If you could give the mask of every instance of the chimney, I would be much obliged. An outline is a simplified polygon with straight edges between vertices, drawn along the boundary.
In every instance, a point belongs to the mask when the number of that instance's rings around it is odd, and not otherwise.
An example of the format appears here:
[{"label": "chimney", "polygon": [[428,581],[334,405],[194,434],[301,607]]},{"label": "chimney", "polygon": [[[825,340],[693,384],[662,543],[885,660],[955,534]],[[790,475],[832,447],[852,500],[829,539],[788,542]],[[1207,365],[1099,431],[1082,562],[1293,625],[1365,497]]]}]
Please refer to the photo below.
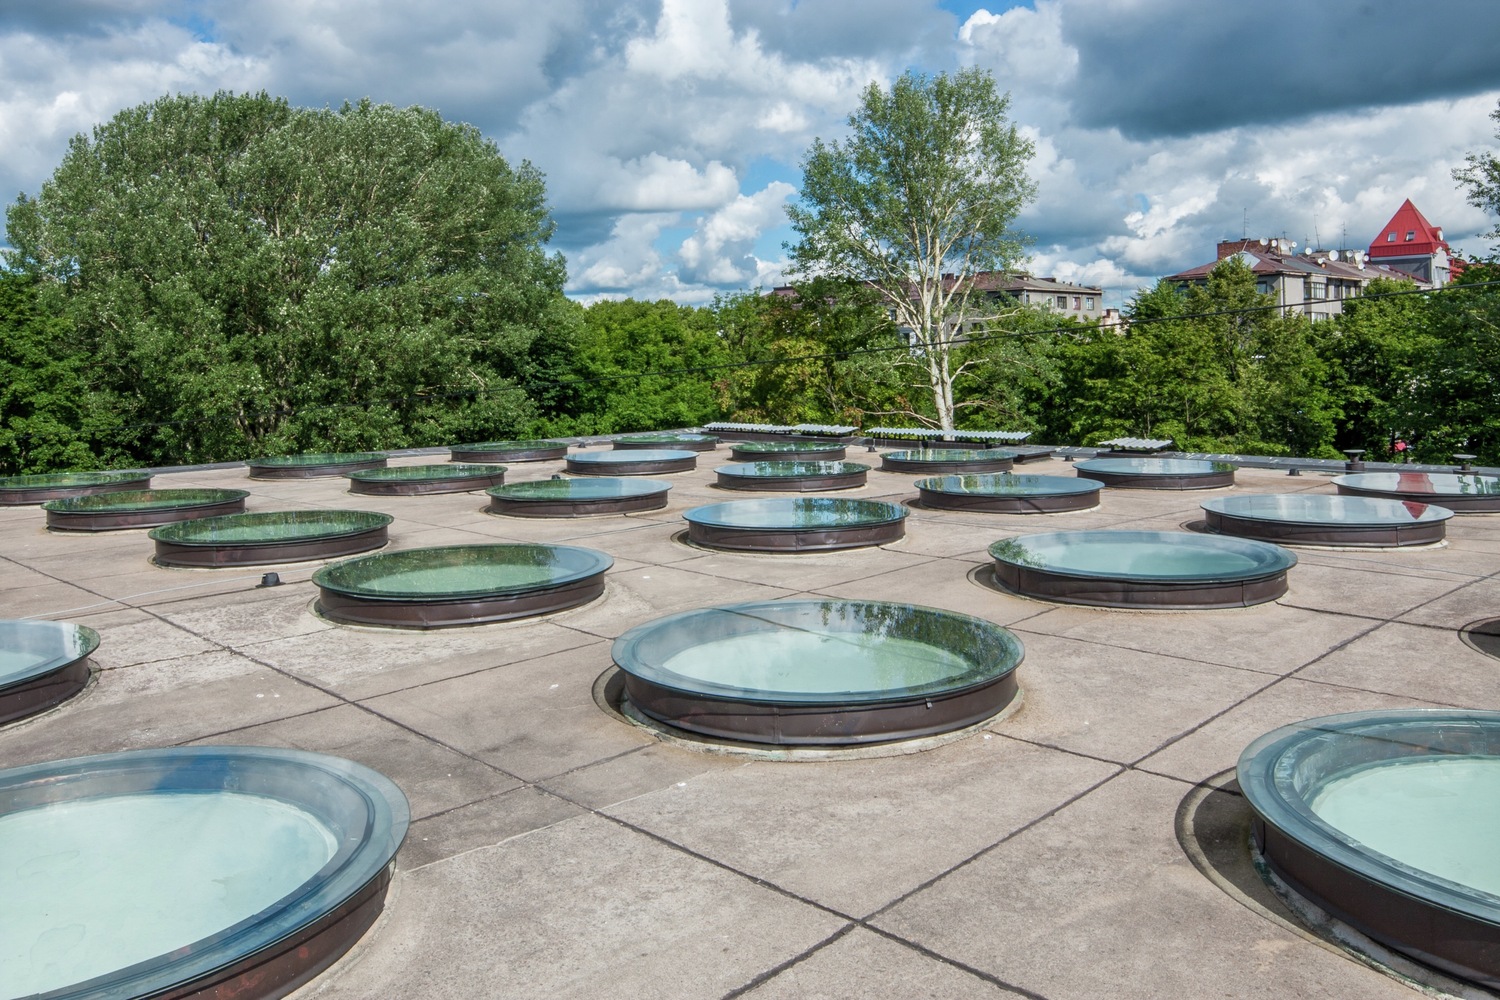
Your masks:
[{"label": "chimney", "polygon": [[1221,261],[1242,251],[1265,253],[1267,249],[1267,242],[1263,239],[1240,239],[1236,240],[1222,241],[1217,244],[1217,260]]}]

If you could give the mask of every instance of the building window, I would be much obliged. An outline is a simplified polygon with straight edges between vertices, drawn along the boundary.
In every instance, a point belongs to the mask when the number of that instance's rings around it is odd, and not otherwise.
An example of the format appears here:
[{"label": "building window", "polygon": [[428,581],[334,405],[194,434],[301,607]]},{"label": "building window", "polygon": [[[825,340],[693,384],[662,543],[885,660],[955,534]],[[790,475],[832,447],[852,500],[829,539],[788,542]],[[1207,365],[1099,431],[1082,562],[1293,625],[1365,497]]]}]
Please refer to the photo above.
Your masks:
[{"label": "building window", "polygon": [[1091,297],[1085,298],[1085,309],[1088,311],[1093,311],[1096,307],[1096,301]]},{"label": "building window", "polygon": [[1082,301],[1080,296],[1074,296],[1072,302],[1072,307],[1075,312],[1082,308]]},{"label": "building window", "polygon": [[1320,300],[1326,298],[1326,287],[1325,282],[1309,280],[1307,290],[1307,298],[1311,300]]},{"label": "building window", "polygon": [[1055,297],[1056,308],[1065,310],[1067,307],[1067,296],[1060,295]]},{"label": "building window", "polygon": [[1394,242],[1396,239],[1396,233],[1393,231],[1388,233],[1387,238],[1387,242]]},{"label": "building window", "polygon": [[1407,231],[1405,238],[1406,242],[1414,241],[1416,235],[1415,231]]}]

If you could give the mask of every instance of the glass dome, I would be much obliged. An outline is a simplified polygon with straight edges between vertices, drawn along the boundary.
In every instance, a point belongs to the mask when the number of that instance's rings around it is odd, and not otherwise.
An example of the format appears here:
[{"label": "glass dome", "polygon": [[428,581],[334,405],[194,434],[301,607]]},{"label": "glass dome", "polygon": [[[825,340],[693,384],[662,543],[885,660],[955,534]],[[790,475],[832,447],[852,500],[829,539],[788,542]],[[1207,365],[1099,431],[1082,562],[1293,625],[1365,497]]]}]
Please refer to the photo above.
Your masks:
[{"label": "glass dome", "polygon": [[689,524],[689,539],[694,543],[716,548],[777,552],[819,551],[885,544],[903,538],[906,509],[898,504],[876,501],[818,497],[792,497],[732,501],[693,508],[682,515]]},{"label": "glass dome", "polygon": [[1367,712],[1316,718],[1277,729],[1257,739],[1240,755],[1238,782],[1256,817],[1255,840],[1271,869],[1302,894],[1390,948],[1491,987],[1500,986],[1500,852],[1495,851],[1495,831],[1500,828],[1500,713],[1435,709]]},{"label": "glass dome", "polygon": [[1436,504],[1458,513],[1484,513],[1500,511],[1500,477],[1478,475],[1414,472],[1344,474],[1333,479],[1333,483],[1340,494],[1401,500]]},{"label": "glass dome", "polygon": [[689,433],[662,432],[624,435],[612,440],[612,447],[621,450],[687,450],[699,452],[714,451],[720,439],[712,435]]},{"label": "glass dome", "polygon": [[300,510],[238,514],[179,522],[152,529],[150,536],[156,544],[156,561],[165,565],[206,567],[211,566],[257,564],[337,557],[384,546],[392,517],[383,513],[353,510]]},{"label": "glass dome", "polygon": [[257,747],[199,746],[135,751],[32,765],[0,772],[0,896],[0,996],[119,997],[203,995],[231,984],[236,997],[279,997],[310,979],[344,953],[376,919],[383,905],[393,859],[410,823],[406,798],[389,779],[354,762],[300,751]]},{"label": "glass dome", "polygon": [[1016,458],[1014,453],[996,449],[972,449],[934,448],[889,452],[882,457],[882,469],[886,471],[928,474],[963,473],[994,473],[1010,471]]},{"label": "glass dome", "polygon": [[657,480],[608,477],[590,477],[576,479],[562,478],[521,482],[494,488],[487,491],[491,499],[488,509],[491,513],[527,517],[571,517],[623,513],[659,509],[666,506],[671,484]]},{"label": "glass dome", "polygon": [[567,457],[567,472],[582,475],[640,475],[663,474],[691,471],[696,468],[698,452],[679,449],[647,449],[643,448],[612,451],[581,452]]},{"label": "glass dome", "polygon": [[1051,513],[1088,509],[1098,505],[1102,482],[1084,478],[1002,473],[987,475],[949,475],[919,480],[916,485],[922,505],[929,508],[1004,513]]},{"label": "glass dome", "polygon": [[218,489],[158,489],[154,490],[135,490],[84,495],[43,503],[49,529],[69,531],[95,531],[150,527],[189,519],[243,512],[248,492],[244,490]]},{"label": "glass dome", "polygon": [[507,470],[503,465],[487,464],[443,463],[438,464],[392,467],[356,471],[344,474],[350,481],[350,493],[366,495],[419,495],[475,491],[502,484]]},{"label": "glass dome", "polygon": [[492,463],[537,461],[560,459],[566,456],[569,446],[567,442],[551,440],[519,440],[515,441],[501,441],[456,445],[450,448],[451,460],[457,462]]},{"label": "glass dome", "polygon": [[1274,544],[1224,536],[1148,531],[1078,531],[1024,535],[995,542],[989,549],[999,581],[1013,592],[1060,602],[1118,607],[1205,608],[1243,606],[1273,600],[1286,592],[1286,572],[1297,563],[1296,555]]},{"label": "glass dome", "polygon": [[385,467],[387,459],[383,453],[311,453],[283,456],[272,456],[246,460],[250,478],[259,479],[289,479],[337,476],[353,471]]},{"label": "glass dome", "polygon": [[30,505],[77,496],[118,491],[141,490],[150,486],[150,473],[136,471],[116,472],[95,472],[61,473],[0,477],[0,506],[15,505]]},{"label": "glass dome", "polygon": [[588,548],[535,544],[478,544],[414,549],[366,556],[324,567],[314,574],[313,583],[320,588],[319,609],[331,619],[353,623],[425,628],[475,624],[543,614],[587,603],[602,594],[605,573],[614,562],[609,556]]},{"label": "glass dome", "polygon": [[1144,489],[1209,489],[1233,486],[1236,467],[1230,463],[1202,460],[1151,458],[1097,458],[1075,463],[1076,475],[1101,482],[1110,487]]},{"label": "glass dome", "polygon": [[41,712],[75,695],[86,686],[89,676],[88,657],[97,649],[100,640],[97,632],[90,628],[69,623],[31,620],[0,620],[0,725]]},{"label": "glass dome", "polygon": [[855,488],[866,485],[869,466],[852,462],[784,461],[756,461],[722,465],[715,471],[719,488],[740,490],[808,492]]},{"label": "glass dome", "polygon": [[796,440],[792,441],[747,441],[735,442],[731,448],[731,457],[737,461],[779,460],[788,459],[810,461],[840,461],[844,459],[847,449],[844,443],[836,441],[816,441]]},{"label": "glass dome", "polygon": [[1434,505],[1368,497],[1300,493],[1219,497],[1202,503],[1209,531],[1292,544],[1379,547],[1431,544],[1442,541],[1451,511]]},{"label": "glass dome", "polygon": [[1015,674],[1024,649],[1012,632],[985,620],[930,608],[895,603],[834,600],[787,600],[707,608],[673,615],[636,627],[615,640],[611,656],[626,676],[626,691],[632,705],[646,715],[682,730],[760,743],[829,745],[890,741],[957,729],[993,716],[1016,696]]}]

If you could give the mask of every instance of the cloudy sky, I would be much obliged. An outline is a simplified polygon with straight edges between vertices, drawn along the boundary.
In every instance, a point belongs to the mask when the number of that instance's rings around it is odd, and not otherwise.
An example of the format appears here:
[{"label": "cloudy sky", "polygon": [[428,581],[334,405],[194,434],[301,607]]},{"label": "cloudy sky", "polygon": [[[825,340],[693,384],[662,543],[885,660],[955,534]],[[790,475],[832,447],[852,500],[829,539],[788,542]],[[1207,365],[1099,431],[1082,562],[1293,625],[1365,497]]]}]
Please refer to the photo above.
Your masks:
[{"label": "cloudy sky", "polygon": [[1037,198],[1019,222],[1033,238],[1032,272],[1103,286],[1112,305],[1163,275],[1212,259],[1215,241],[1247,234],[1362,249],[1407,196],[1464,252],[1486,253],[1493,221],[1466,204],[1450,173],[1468,151],[1500,147],[1488,116],[1500,100],[1500,1],[1455,0],[1431,10],[1379,0],[1208,2],[1201,0],[1036,0],[1026,3],[912,0],[0,0],[0,197],[37,192],[73,137],[127,107],[172,92],[265,90],[311,107],[358,99],[428,106],[478,127],[512,160],[528,159],[544,172],[574,297],[667,297],[686,303],[781,280],[786,202],[797,195],[800,156],[814,137],[836,138],[869,81],[888,82],[908,67],[931,73],[972,65],[988,68],[1012,95],[1013,118],[1036,143]]}]

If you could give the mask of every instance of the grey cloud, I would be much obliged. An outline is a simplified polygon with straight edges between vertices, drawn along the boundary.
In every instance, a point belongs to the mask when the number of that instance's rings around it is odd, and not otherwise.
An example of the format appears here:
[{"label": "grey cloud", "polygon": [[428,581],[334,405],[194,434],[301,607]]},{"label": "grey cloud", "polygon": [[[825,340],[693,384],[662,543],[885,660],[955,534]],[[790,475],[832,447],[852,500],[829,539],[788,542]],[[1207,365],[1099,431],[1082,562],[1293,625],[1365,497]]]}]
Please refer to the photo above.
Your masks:
[{"label": "grey cloud", "polygon": [[731,17],[737,29],[754,28],[765,47],[794,59],[816,60],[831,56],[890,57],[901,58],[918,51],[950,50],[958,22],[952,14],[925,3],[919,5],[907,0],[865,0],[854,6],[846,0],[801,0],[793,4],[783,0],[731,0]]},{"label": "grey cloud", "polygon": [[1080,0],[1063,5],[1063,35],[1080,51],[1079,74],[1071,95],[1076,123],[1093,128],[1115,127],[1136,138],[1182,136],[1241,125],[1275,123],[1331,112],[1473,94],[1500,86],[1500,59],[1496,59],[1496,40],[1500,38],[1500,5],[1490,0],[1455,0],[1430,13],[1388,2],[1308,3],[1303,0],[1262,0],[1256,3],[1204,3],[1199,0],[1145,0],[1124,5],[1108,0]]},{"label": "grey cloud", "polygon": [[139,23],[149,18],[179,15],[184,11],[181,3],[163,3],[159,0],[39,0],[7,0],[3,5],[3,21],[6,32],[21,31],[40,36],[61,38],[86,36],[99,37],[121,27]]},{"label": "grey cloud", "polygon": [[603,242],[609,238],[619,214],[611,212],[554,211],[551,216],[556,224],[556,232],[550,248],[571,256],[589,247]]},{"label": "grey cloud", "polygon": [[357,10],[315,8],[290,0],[262,0],[254,4],[220,2],[207,9],[216,35],[227,46],[265,62],[278,92],[301,104],[332,105],[363,97],[399,105],[420,104],[438,109],[448,118],[470,122],[493,136],[513,129],[523,110],[552,91],[562,79],[585,68],[611,36],[610,29],[629,17],[630,6],[580,0],[558,0],[542,5],[520,0],[473,4],[376,2],[360,5]]},{"label": "grey cloud", "polygon": [[1120,221],[1130,209],[1121,200],[1105,196],[1092,199],[1093,204],[1074,201],[1050,204],[1022,214],[1017,221],[1017,226],[1031,238],[1034,246],[1061,245],[1095,245],[1100,238],[1115,235],[1124,235],[1128,232]]}]

